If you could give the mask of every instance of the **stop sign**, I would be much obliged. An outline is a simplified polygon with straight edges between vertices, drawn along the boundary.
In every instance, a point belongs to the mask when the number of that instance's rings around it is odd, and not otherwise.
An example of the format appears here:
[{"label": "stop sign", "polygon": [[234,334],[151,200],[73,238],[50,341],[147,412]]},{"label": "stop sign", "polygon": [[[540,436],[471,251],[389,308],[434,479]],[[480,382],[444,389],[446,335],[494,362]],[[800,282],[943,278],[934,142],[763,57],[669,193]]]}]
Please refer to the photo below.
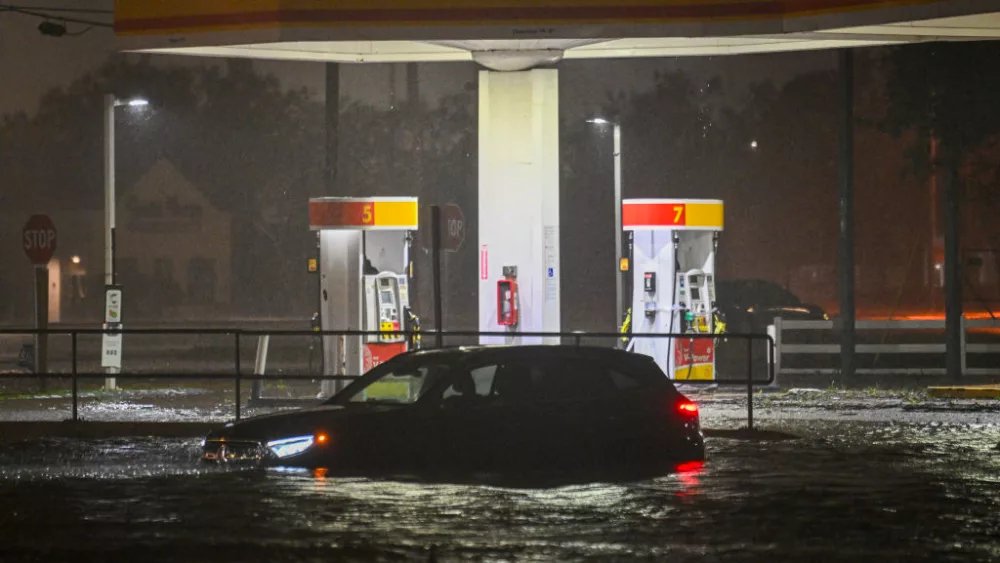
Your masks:
[{"label": "stop sign", "polygon": [[466,232],[464,215],[460,207],[455,204],[449,204],[441,207],[441,226],[442,230],[441,239],[442,248],[447,251],[454,252],[460,249],[465,239]]},{"label": "stop sign", "polygon": [[22,233],[23,248],[29,259],[36,265],[45,265],[51,260],[57,244],[57,234],[54,224],[47,215],[32,215],[23,228]]},{"label": "stop sign", "polygon": [[[454,252],[460,249],[464,242],[466,234],[466,224],[461,207],[456,204],[448,204],[440,206],[441,228],[441,249],[448,252]],[[432,228],[430,208],[428,206],[421,214],[420,228],[429,234],[422,236],[423,246],[429,250],[432,238],[430,232]]]}]

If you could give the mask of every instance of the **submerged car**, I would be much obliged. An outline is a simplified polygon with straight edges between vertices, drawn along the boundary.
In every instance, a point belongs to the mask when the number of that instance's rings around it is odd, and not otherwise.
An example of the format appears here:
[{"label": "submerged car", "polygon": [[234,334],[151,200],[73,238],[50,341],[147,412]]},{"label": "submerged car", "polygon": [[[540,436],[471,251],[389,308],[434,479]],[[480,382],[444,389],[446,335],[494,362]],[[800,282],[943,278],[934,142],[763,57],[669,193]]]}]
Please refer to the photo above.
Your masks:
[{"label": "submerged car", "polygon": [[400,355],[374,368],[321,405],[297,411],[261,416],[226,425],[205,437],[203,460],[219,462],[249,461],[274,466],[321,468],[331,472],[404,472],[413,474],[443,472],[606,468],[615,464],[678,463],[704,459],[704,446],[697,405],[683,396],[650,357],[607,348],[564,346],[515,346],[507,347],[471,347],[413,352]]}]

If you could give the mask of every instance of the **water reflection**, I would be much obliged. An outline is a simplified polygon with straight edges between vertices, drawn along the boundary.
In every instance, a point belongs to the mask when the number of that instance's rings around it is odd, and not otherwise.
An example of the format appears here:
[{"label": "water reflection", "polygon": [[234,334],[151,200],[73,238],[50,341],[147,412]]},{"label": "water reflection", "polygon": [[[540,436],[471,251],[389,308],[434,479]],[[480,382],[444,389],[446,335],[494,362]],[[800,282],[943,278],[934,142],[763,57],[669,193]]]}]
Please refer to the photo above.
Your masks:
[{"label": "water reflection", "polygon": [[134,560],[136,552],[149,561],[235,561],[426,560],[433,548],[441,560],[528,561],[634,559],[772,561],[989,561],[1000,557],[1000,456],[993,448],[1000,438],[997,425],[882,425],[812,422],[778,429],[807,435],[797,442],[759,443],[709,440],[708,463],[684,464],[668,475],[632,481],[565,484],[546,488],[338,478],[322,471],[229,469],[197,464],[198,441],[122,440],[84,443],[54,440],[0,449],[0,561],[77,560],[82,552],[93,560]]}]

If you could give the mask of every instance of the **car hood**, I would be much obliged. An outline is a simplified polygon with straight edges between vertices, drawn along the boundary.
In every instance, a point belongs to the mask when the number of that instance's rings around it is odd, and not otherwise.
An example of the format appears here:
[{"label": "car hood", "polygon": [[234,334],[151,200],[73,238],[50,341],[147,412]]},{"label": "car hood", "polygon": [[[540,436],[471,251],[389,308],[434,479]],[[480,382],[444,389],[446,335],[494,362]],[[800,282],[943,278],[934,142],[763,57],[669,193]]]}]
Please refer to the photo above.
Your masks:
[{"label": "car hood", "polygon": [[411,408],[406,406],[392,406],[382,405],[350,408],[340,405],[323,405],[316,407],[253,417],[236,423],[227,423],[224,427],[214,430],[208,435],[208,439],[216,439],[265,441],[303,435],[311,435],[321,430],[328,431],[348,420],[381,416],[387,413],[396,412],[402,408]]}]

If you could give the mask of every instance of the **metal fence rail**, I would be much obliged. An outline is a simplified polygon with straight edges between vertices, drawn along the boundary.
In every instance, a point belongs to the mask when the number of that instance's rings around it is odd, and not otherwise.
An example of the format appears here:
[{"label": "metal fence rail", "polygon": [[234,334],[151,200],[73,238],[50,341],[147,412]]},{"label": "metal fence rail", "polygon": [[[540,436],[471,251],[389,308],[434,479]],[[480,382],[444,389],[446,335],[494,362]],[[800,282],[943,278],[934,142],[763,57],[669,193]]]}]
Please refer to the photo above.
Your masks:
[{"label": "metal fence rail", "polygon": [[[266,336],[327,336],[360,337],[386,335],[404,336],[411,342],[420,335],[423,342],[443,342],[445,338],[512,337],[538,339],[578,346],[585,345],[587,340],[620,343],[621,335],[617,333],[569,332],[511,332],[423,330],[418,333],[407,331],[325,331],[299,330],[248,330],[233,328],[191,329],[182,328],[166,329],[134,329],[112,330],[94,329],[1,329],[0,335],[29,335],[68,336],[70,340],[70,371],[34,374],[29,377],[52,379],[67,379],[71,380],[72,420],[79,421],[79,381],[113,378],[122,380],[191,379],[232,381],[235,400],[234,420],[240,420],[242,405],[242,383],[247,382],[261,382],[275,378],[260,374],[245,374],[243,368],[242,339]],[[198,336],[224,336],[232,339],[232,365],[230,370],[192,373],[165,372],[149,373],[124,372],[111,375],[103,372],[85,372],[79,370],[79,337],[87,335],[100,335],[113,332],[128,336],[144,335],[161,336],[181,335]],[[746,377],[709,380],[679,380],[685,384],[727,384],[746,385],[748,402],[748,428],[753,428],[753,389],[755,385],[771,385],[775,379],[776,342],[768,334],[725,334],[727,340],[746,342]],[[753,378],[753,342],[764,342],[766,346],[767,379],[757,380]],[[281,374],[281,380],[340,381],[353,381],[362,375],[329,375]],[[633,334],[631,338],[670,339],[717,339],[718,335],[706,334]],[[26,374],[0,373],[0,380],[24,379]],[[424,345],[422,349],[435,349]]]},{"label": "metal fence rail", "polygon": [[[774,318],[774,324],[768,327],[768,333],[775,343],[775,373],[779,375],[808,374],[824,375],[838,373],[838,368],[794,368],[783,366],[783,360],[788,356],[831,356],[840,354],[840,345],[833,343],[806,343],[788,342],[790,333],[803,333],[821,336],[835,334],[837,329],[835,321],[793,321]],[[878,343],[859,343],[854,346],[857,354],[896,355],[945,355],[948,349],[944,341],[945,320],[858,320],[855,325],[858,331],[908,332],[914,334],[918,331],[941,331],[940,342]],[[1000,355],[1000,319],[968,319],[962,318],[961,343],[962,374],[984,376],[1000,375],[1000,363],[995,363],[993,367],[969,367],[969,356],[992,354]],[[911,367],[859,368],[855,373],[874,375],[880,374],[947,375],[947,369],[938,367]],[[969,331],[997,331],[997,343],[969,343]]]}]

